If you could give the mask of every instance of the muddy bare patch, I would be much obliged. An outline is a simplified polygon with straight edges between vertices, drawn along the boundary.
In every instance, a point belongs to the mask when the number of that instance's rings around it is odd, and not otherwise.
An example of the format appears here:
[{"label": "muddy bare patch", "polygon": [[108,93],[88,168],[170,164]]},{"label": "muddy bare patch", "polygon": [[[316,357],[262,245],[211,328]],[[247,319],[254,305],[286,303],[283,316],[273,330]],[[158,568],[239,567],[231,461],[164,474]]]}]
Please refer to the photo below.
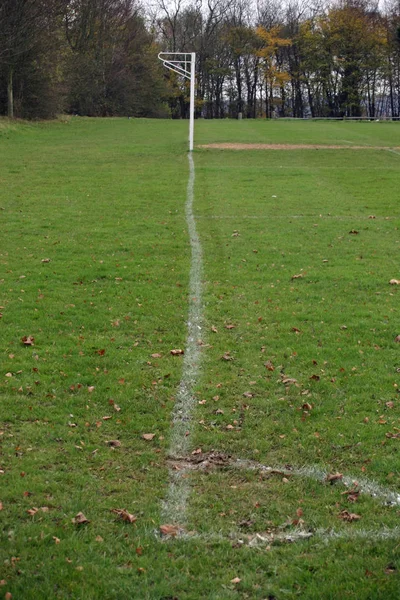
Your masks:
[{"label": "muddy bare patch", "polygon": [[324,150],[328,149],[337,150],[400,150],[400,147],[361,146],[353,145],[330,145],[308,144],[264,144],[256,143],[258,144],[242,143],[211,143],[213,144],[200,145],[196,147],[203,148],[227,150]]}]

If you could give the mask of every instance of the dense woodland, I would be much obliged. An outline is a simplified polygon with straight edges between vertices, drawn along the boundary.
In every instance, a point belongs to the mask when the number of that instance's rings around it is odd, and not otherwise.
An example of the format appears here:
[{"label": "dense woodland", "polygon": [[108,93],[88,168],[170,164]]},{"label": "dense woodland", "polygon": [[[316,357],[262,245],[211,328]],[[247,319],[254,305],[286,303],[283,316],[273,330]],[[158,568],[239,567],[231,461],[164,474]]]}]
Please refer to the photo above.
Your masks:
[{"label": "dense woodland", "polygon": [[143,4],[137,0],[0,0],[0,114],[23,118],[50,118],[60,113],[94,116],[139,116],[184,118],[188,116],[188,84],[163,67],[156,57],[159,51],[197,52],[196,84],[196,116],[208,118],[242,117],[400,117],[400,0],[388,0],[384,6],[369,0],[289,0],[284,4],[279,0],[157,0]]}]

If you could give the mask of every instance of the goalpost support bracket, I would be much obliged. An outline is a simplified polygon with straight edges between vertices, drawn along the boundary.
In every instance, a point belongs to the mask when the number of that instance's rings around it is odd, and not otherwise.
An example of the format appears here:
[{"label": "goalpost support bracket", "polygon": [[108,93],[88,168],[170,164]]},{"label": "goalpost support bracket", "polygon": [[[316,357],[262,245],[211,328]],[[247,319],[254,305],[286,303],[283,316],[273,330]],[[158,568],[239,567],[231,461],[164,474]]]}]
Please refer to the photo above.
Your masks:
[{"label": "goalpost support bracket", "polygon": [[192,152],[194,145],[194,113],[195,91],[195,73],[196,53],[160,52],[158,57],[166,68],[173,71],[182,76],[190,81],[190,107],[189,130],[189,151]]}]

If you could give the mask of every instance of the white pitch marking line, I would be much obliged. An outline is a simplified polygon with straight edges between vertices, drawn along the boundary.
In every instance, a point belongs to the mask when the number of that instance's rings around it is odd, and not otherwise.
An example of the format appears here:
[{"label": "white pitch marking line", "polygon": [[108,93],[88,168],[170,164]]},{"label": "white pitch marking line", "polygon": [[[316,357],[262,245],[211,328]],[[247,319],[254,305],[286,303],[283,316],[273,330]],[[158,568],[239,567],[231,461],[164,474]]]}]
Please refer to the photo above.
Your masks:
[{"label": "white pitch marking line", "polygon": [[[340,539],[349,540],[363,539],[369,541],[396,540],[400,539],[400,527],[396,527],[392,529],[386,528],[379,530],[356,529],[339,531],[332,529],[325,529],[321,528],[311,531],[296,529],[290,532],[279,532],[273,533],[263,532],[244,535],[234,531],[225,534],[221,533],[200,533],[192,532],[184,533],[178,538],[184,541],[197,540],[201,540],[205,542],[235,542],[240,545],[255,549],[271,545],[275,543],[291,543],[318,538],[327,543]],[[164,539],[172,539],[167,537]]]},{"label": "white pitch marking line", "polygon": [[[331,220],[350,221],[355,219],[360,220],[370,220],[371,216],[361,215],[327,215],[315,214],[311,215],[307,214],[301,215],[281,215],[262,214],[258,215],[195,215],[196,219],[209,220],[216,219],[220,220],[243,219],[250,219],[257,220],[266,219],[270,220],[279,219],[300,219]],[[386,217],[375,217],[376,220],[387,220],[398,217],[393,215]]]},{"label": "white pitch marking line", "polygon": [[[393,505],[400,506],[400,493],[384,487],[369,479],[346,475],[341,480],[346,487],[350,487],[356,484],[361,493],[367,494],[382,501],[385,505]],[[284,467],[276,467],[274,468],[250,461],[239,459],[232,463],[231,466],[241,468],[253,470],[258,470],[268,472],[275,469],[284,471],[288,474],[304,477],[323,482],[327,479],[328,472],[321,469],[315,466],[306,466],[298,468],[288,469]]]},{"label": "white pitch marking line", "polygon": [[400,152],[397,151],[392,149],[386,148],[387,151],[395,154],[399,156],[400,156]]},{"label": "white pitch marking line", "polygon": [[[202,326],[202,286],[201,282],[202,270],[202,250],[199,236],[196,229],[195,218],[193,212],[195,169],[193,158],[189,152],[189,176],[185,209],[188,230],[191,248],[191,262],[189,288],[189,306],[187,338],[181,378],[172,415],[173,426],[169,450],[170,456],[178,457],[187,455],[190,443],[189,436],[191,425],[191,417],[196,400],[193,394],[193,390],[196,383],[200,360],[201,348],[198,343]],[[163,503],[163,518],[165,523],[176,523],[183,524],[186,519],[186,509],[189,492],[189,485],[182,472],[172,471],[170,468],[170,482],[166,498]]]}]

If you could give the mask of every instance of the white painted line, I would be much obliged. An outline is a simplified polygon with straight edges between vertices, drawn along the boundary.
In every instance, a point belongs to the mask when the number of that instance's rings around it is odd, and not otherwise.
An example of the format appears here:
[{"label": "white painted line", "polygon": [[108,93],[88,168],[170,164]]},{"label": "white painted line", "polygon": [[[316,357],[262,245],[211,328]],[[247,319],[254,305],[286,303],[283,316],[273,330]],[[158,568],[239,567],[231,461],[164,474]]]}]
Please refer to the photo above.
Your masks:
[{"label": "white painted line", "polygon": [[399,156],[400,156],[400,152],[397,151],[392,149],[387,148],[387,151],[395,154]]},{"label": "white painted line", "polygon": [[[214,219],[219,220],[244,219],[258,220],[263,219],[273,220],[276,219],[282,219],[286,220],[291,219],[302,219],[325,220],[331,220],[350,221],[355,219],[362,220],[374,220],[368,215],[326,215],[316,214],[292,215],[280,214],[282,215],[261,214],[259,215],[195,215],[195,218],[205,220],[207,219],[212,220]],[[394,218],[398,218],[398,216],[391,215],[389,216],[375,216],[375,220],[388,220]]]},{"label": "white painted line", "polygon": [[[191,417],[196,402],[193,392],[197,377],[201,355],[201,348],[197,341],[201,338],[202,318],[202,285],[201,281],[202,273],[202,250],[200,240],[196,229],[195,218],[193,212],[195,169],[192,153],[189,153],[189,176],[185,209],[191,248],[191,262],[189,288],[189,302],[188,329],[185,353],[183,363],[181,380],[176,396],[175,406],[172,415],[172,431],[169,450],[169,455],[173,457],[184,456],[188,454],[190,443]],[[189,491],[189,485],[183,473],[170,470],[170,482],[166,498],[163,504],[163,518],[165,523],[183,524],[186,519],[186,508]]]},{"label": "white painted line", "polygon": [[317,537],[327,544],[336,540],[364,540],[373,541],[396,540],[400,540],[400,527],[395,527],[391,529],[385,527],[381,529],[361,529],[351,528],[340,530],[319,528],[315,530],[300,529],[298,528],[288,532],[258,532],[250,534],[243,534],[237,531],[233,531],[225,533],[198,533],[194,531],[188,532],[183,532],[179,537],[171,536],[166,536],[164,540],[178,539],[180,541],[200,540],[206,543],[225,542],[234,543],[239,546],[243,545],[254,549],[272,545],[276,543],[280,544],[285,543],[294,543],[312,539]]},{"label": "white painted line", "polygon": [[[383,504],[391,506],[400,506],[400,494],[396,491],[386,488],[371,480],[350,475],[345,475],[341,480],[346,487],[353,487],[357,482],[357,487],[360,492],[380,500]],[[263,471],[267,473],[274,470],[280,470],[290,475],[294,475],[311,479],[322,482],[326,480],[328,472],[316,466],[307,466],[289,469],[286,467],[271,467],[255,462],[238,459],[237,461],[233,462],[230,466],[246,469]]]}]

